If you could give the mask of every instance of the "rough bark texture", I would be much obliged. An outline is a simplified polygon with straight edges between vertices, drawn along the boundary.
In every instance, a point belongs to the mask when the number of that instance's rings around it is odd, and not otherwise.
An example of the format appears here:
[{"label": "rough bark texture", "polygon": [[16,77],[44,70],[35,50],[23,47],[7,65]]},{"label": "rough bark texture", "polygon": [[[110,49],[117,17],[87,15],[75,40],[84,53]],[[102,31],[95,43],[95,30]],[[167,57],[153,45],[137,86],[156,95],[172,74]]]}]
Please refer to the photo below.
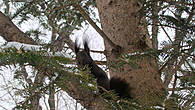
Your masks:
[{"label": "rough bark texture", "polygon": [[[146,28],[143,24],[142,26],[144,20],[138,16],[138,12],[141,8],[142,4],[140,3],[136,0],[96,0],[97,5],[100,17],[101,24],[103,30],[112,41],[117,45],[118,45],[122,47],[124,53],[129,53],[139,51],[143,51],[152,48],[150,41],[147,39],[149,38],[146,32]],[[136,61],[138,65],[138,69],[134,69],[127,65],[126,64],[123,68],[116,71],[110,71],[111,78],[112,77],[120,77],[128,82],[130,86],[132,89],[132,91],[129,91],[129,94],[140,101],[143,104],[147,105],[151,105],[156,104],[162,95],[164,89],[161,81],[160,76],[158,73],[158,66],[156,62],[155,63],[155,59],[147,57],[142,57],[144,58],[137,59]],[[106,53],[108,63],[112,63],[116,59],[119,57],[113,50],[113,47],[111,46],[106,42],[105,43],[105,47],[107,54]],[[144,45],[140,44],[140,42],[143,38],[146,45]]]},{"label": "rough bark texture", "polygon": [[39,103],[40,97],[41,99],[41,94],[40,93],[36,91],[37,87],[39,87],[42,83],[43,80],[45,76],[44,74],[41,74],[41,72],[38,72],[35,78],[34,85],[33,83],[32,90],[30,91],[32,95],[31,94],[32,101],[31,99],[32,108],[36,110],[42,110],[42,108]]},{"label": "rough bark texture", "polygon": [[13,41],[18,42],[30,44],[36,44],[36,43],[33,39],[29,37],[24,33],[20,30],[19,29],[9,18],[10,17],[5,16],[1,11],[0,14],[0,36],[3,36],[4,39],[9,42]]},{"label": "rough bark texture", "polygon": [[69,78],[68,77],[65,83],[64,80],[58,84],[61,84],[57,86],[59,86],[64,90],[72,97],[76,100],[88,110],[112,110],[112,107],[107,103],[106,102],[103,98],[98,95],[95,95],[94,92],[89,90],[89,89],[82,87],[81,88],[81,84],[80,82],[76,77],[75,79],[75,75],[70,75]]}]

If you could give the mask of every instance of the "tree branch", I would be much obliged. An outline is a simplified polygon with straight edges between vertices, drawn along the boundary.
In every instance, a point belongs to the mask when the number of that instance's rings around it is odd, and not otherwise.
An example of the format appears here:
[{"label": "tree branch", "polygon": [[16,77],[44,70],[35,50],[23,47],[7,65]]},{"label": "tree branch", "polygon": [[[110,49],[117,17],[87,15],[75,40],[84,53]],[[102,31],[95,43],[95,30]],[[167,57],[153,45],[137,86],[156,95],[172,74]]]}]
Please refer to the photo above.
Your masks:
[{"label": "tree branch", "polygon": [[49,87],[49,97],[48,101],[50,108],[50,110],[55,110],[55,91],[54,84],[51,84],[51,87]]},{"label": "tree branch", "polygon": [[29,44],[37,44],[33,39],[29,37],[23,32],[11,21],[9,17],[5,16],[0,10],[0,25],[1,23],[0,28],[0,36],[2,36],[5,40],[9,42],[13,41]]},{"label": "tree branch", "polygon": [[[26,5],[15,14],[13,14],[15,15],[10,18],[13,19],[19,15],[17,14],[19,14],[24,10],[29,7],[33,4],[35,0],[32,0],[31,2],[30,0],[28,4],[24,4]],[[13,2],[27,2],[29,1],[25,1],[23,0],[24,1],[20,0],[18,1],[16,0]]]},{"label": "tree branch", "polygon": [[78,11],[79,9],[80,14],[88,21],[97,32],[101,35],[103,39],[107,41],[111,46],[118,50],[122,48],[119,48],[119,46],[113,43],[108,37],[96,24],[89,16],[82,8],[80,5],[75,2],[75,0],[71,0],[73,1],[73,5]]},{"label": "tree branch", "polygon": [[110,105],[107,103],[106,102],[103,98],[98,95],[94,95],[96,94],[92,91],[84,87],[81,87],[81,83],[80,82],[75,76],[75,74],[64,73],[67,74],[68,74],[68,78],[66,78],[66,82],[65,83],[62,77],[62,80],[56,80],[60,82],[56,82],[58,86],[64,90],[72,97],[76,100],[87,109],[92,110],[107,110],[111,109]]},{"label": "tree branch", "polygon": [[[85,88],[81,87],[81,85],[80,80],[77,79],[74,74],[70,74],[70,76],[66,82],[67,83],[62,83],[64,84],[59,86],[64,90],[72,97],[82,104],[85,108],[92,110],[107,110],[110,108],[109,104],[105,102],[105,100],[101,97],[97,95],[92,91],[91,91],[87,88]],[[25,33],[24,33],[16,27],[12,21],[1,12],[0,13],[0,26],[1,30],[0,31],[0,35],[4,37],[8,42],[14,41],[23,43],[32,44],[36,44],[36,42],[32,39],[25,35]],[[37,97],[33,98],[33,105],[40,108],[38,105],[39,100],[40,96],[35,96]],[[37,79],[37,76],[36,79],[36,83],[43,80],[40,80],[40,78]]]}]

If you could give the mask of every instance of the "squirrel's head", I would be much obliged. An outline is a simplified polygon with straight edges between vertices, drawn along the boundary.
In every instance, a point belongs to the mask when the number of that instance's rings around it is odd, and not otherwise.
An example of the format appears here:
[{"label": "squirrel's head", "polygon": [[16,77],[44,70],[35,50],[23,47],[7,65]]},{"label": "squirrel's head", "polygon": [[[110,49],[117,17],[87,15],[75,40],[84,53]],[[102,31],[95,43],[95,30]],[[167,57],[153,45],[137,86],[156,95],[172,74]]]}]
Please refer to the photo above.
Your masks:
[{"label": "squirrel's head", "polygon": [[78,41],[76,38],[75,43],[75,47],[76,61],[78,66],[82,68],[84,68],[86,66],[91,64],[91,62],[93,62],[92,58],[91,57],[89,51],[90,53],[90,50],[88,46],[88,43],[85,39],[83,42],[84,48],[82,51],[80,48],[80,44],[79,46]]}]

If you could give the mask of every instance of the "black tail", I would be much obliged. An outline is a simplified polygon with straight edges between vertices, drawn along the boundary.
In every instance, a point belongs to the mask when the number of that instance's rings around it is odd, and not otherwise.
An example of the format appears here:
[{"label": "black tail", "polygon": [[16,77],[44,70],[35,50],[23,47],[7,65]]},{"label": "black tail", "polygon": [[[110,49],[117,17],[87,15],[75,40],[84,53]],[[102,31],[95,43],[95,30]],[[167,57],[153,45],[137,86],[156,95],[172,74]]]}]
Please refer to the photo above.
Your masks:
[{"label": "black tail", "polygon": [[[90,68],[91,74],[93,74],[97,80],[97,84],[107,90],[113,90],[122,98],[130,98],[129,91],[130,91],[129,86],[125,80],[120,78],[116,78],[114,77],[109,80],[107,75],[106,72],[101,69],[93,60],[90,55],[90,50],[88,46],[88,42],[89,43],[85,38],[83,42],[84,48],[85,49],[80,51],[80,45],[78,45],[78,39],[76,39],[75,44],[75,49],[77,65],[82,68],[86,67],[86,65]],[[100,88],[100,92],[102,91]]]},{"label": "black tail", "polygon": [[110,90],[114,90],[117,94],[119,96],[122,98],[131,98],[131,96],[129,94],[130,88],[128,83],[124,80],[123,80],[120,78],[113,77],[112,79],[111,77],[110,84]]}]

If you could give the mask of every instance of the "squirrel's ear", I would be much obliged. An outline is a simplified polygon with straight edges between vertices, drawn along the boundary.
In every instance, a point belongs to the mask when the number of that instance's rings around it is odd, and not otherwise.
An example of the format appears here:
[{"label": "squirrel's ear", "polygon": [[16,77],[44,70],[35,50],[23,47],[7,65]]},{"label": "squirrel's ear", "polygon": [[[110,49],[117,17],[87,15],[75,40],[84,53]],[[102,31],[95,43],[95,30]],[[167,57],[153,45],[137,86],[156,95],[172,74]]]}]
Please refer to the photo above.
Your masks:
[{"label": "squirrel's ear", "polygon": [[88,53],[86,54],[90,55],[89,51],[90,53],[90,49],[89,49],[87,40],[85,40],[83,41],[84,45],[84,50]]},{"label": "squirrel's ear", "polygon": [[75,49],[74,47],[75,50],[76,55],[78,53],[80,49],[78,43],[78,39],[76,39],[75,42],[74,46],[75,44]]}]

